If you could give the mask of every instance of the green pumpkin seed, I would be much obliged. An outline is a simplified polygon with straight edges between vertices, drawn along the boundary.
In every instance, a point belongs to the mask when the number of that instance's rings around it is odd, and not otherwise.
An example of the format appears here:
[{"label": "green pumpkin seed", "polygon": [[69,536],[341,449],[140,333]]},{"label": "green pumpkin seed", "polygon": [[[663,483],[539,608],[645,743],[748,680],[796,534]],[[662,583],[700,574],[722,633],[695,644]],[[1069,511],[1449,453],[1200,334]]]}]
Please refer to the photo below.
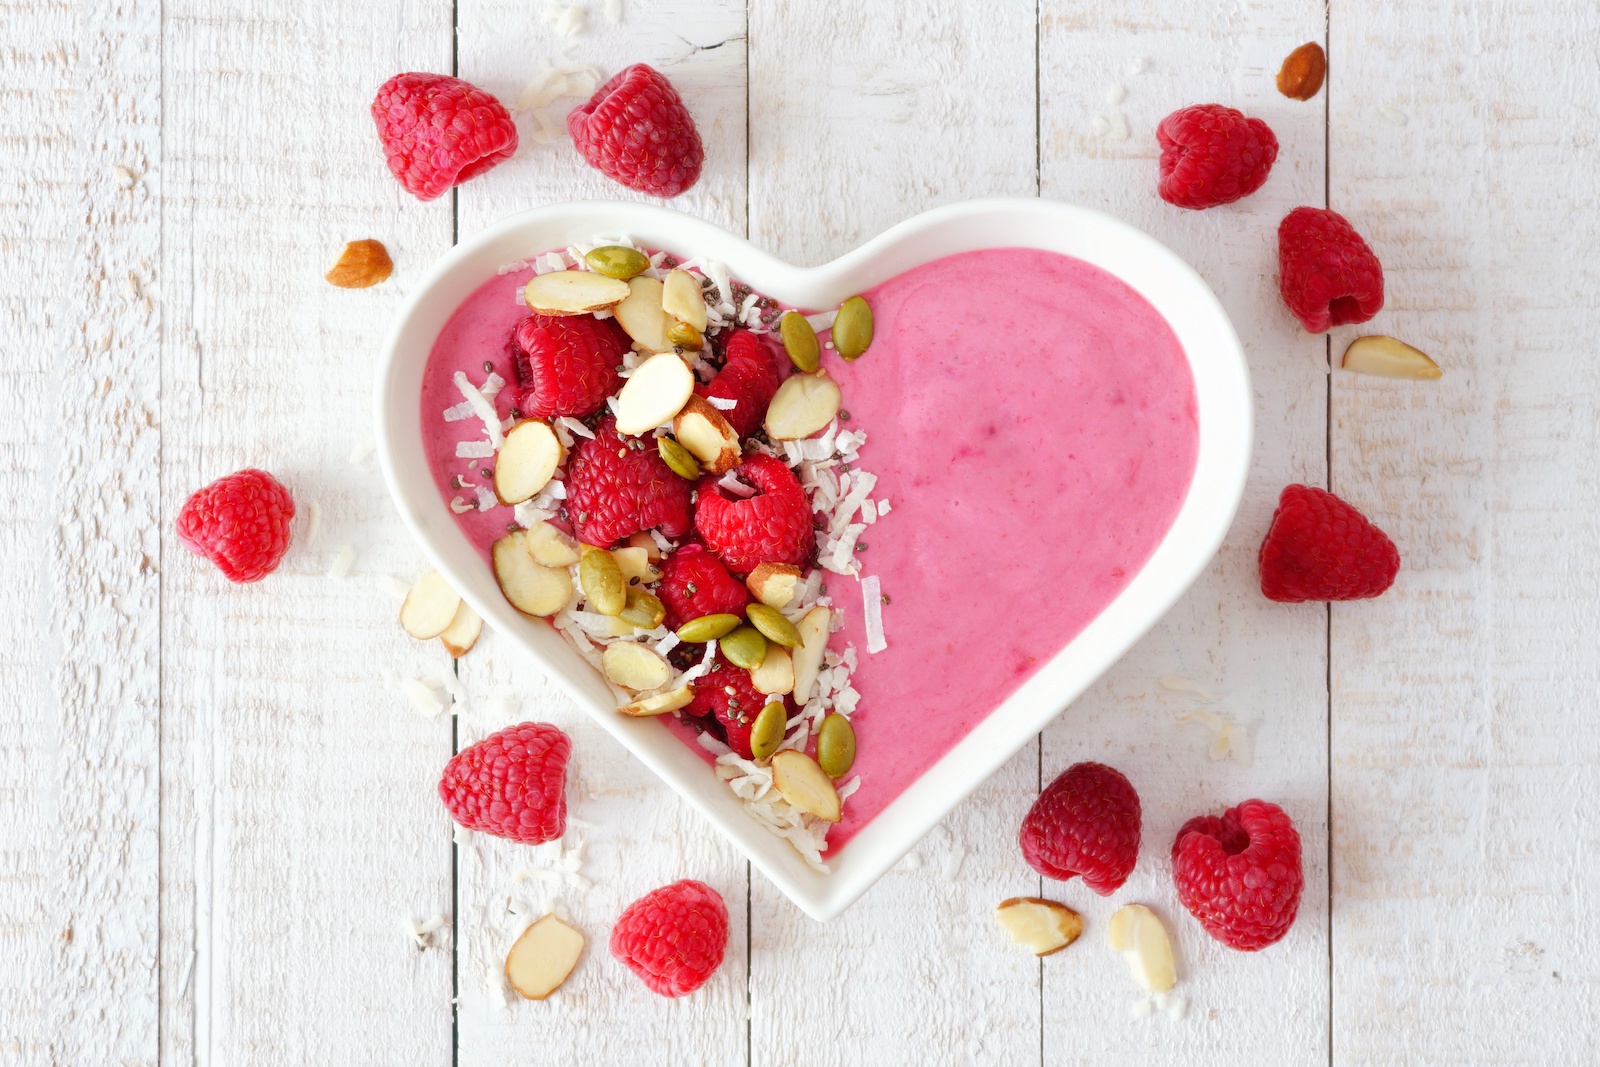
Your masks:
[{"label": "green pumpkin seed", "polygon": [[855,296],[842,303],[833,325],[831,337],[836,351],[845,361],[853,361],[865,352],[873,339],[873,315],[870,307],[862,297]]},{"label": "green pumpkin seed", "polygon": [[710,614],[689,621],[680,626],[676,632],[681,641],[691,643],[703,643],[719,639],[739,626],[741,621],[737,615],[729,614]]},{"label": "green pumpkin seed", "polygon": [[608,551],[585,545],[579,565],[579,578],[582,589],[591,609],[601,614],[615,616],[620,614],[626,603],[627,583],[616,560]]},{"label": "green pumpkin seed", "polygon": [[701,469],[695,457],[676,440],[664,436],[657,439],[657,450],[661,458],[674,473],[687,480],[693,481],[701,475]]},{"label": "green pumpkin seed", "polygon": [[700,351],[704,345],[703,335],[693,325],[679,321],[674,321],[666,330],[667,340],[677,347],[685,350]]},{"label": "green pumpkin seed", "polygon": [[816,748],[818,764],[829,777],[836,780],[844,776],[850,770],[855,758],[856,740],[853,728],[846,717],[832,712],[824,718],[818,731]]},{"label": "green pumpkin seed", "polygon": [[767,649],[767,640],[759,631],[749,626],[741,626],[721,638],[720,647],[723,656],[731,663],[747,670],[754,670],[760,666],[765,657]]},{"label": "green pumpkin seed", "polygon": [[766,760],[774,754],[784,739],[787,719],[784,704],[780,701],[772,701],[765,705],[752,724],[750,741],[753,757],[757,760]]},{"label": "green pumpkin seed", "polygon": [[779,645],[792,649],[800,645],[801,639],[797,629],[780,611],[764,604],[752,603],[746,609],[749,620],[766,638]]},{"label": "green pumpkin seed", "polygon": [[594,248],[585,255],[586,262],[594,272],[616,279],[629,280],[649,268],[649,259],[642,252],[627,246],[613,245]]},{"label": "green pumpkin seed", "polygon": [[626,593],[626,603],[620,614],[621,618],[638,628],[649,630],[654,629],[662,624],[665,616],[665,609],[661,600],[653,594],[645,590],[630,586]]},{"label": "green pumpkin seed", "polygon": [[814,373],[820,367],[820,351],[816,333],[806,318],[797,312],[788,311],[780,318],[780,331],[786,353],[795,367],[803,373]]}]

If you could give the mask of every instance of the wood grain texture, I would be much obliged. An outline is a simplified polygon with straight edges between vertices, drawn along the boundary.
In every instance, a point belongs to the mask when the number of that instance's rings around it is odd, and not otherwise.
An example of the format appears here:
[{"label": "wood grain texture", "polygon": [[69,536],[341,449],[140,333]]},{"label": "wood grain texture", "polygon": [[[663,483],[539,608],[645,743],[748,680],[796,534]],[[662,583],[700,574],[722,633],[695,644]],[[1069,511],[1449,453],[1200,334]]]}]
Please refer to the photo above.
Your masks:
[{"label": "wood grain texture", "polygon": [[[1272,80],[1282,56],[1306,40],[1322,40],[1323,4],[1304,0],[1221,7],[1206,2],[1122,4],[1113,18],[1102,9],[1047,2],[1041,24],[1042,194],[1107,210],[1156,236],[1193,264],[1220,297],[1244,343],[1256,397],[1256,454],[1240,515],[1212,567],[1157,627],[1044,733],[1044,781],[1079,759],[1099,759],[1125,772],[1141,793],[1145,833],[1139,868],[1112,900],[1100,900],[1077,884],[1043,886],[1084,912],[1089,927],[1078,946],[1044,962],[1045,1063],[1316,1064],[1328,1059],[1326,811],[1326,610],[1320,605],[1283,606],[1262,599],[1254,557],[1279,493],[1287,482],[1322,483],[1325,475],[1325,345],[1299,329],[1275,295],[1276,223],[1293,205],[1323,203],[1323,99],[1300,104],[1277,95]],[[1258,954],[1241,954],[1212,941],[1175,900],[1168,857],[1176,829],[1191,815],[1213,814],[1254,795],[1277,802],[1291,814],[1303,838],[1306,886],[1298,921],[1286,940]],[[1215,100],[1267,120],[1280,141],[1280,154],[1268,184],[1243,202],[1200,212],[1179,210],[1158,199],[1156,124],[1179,106]],[[1105,923],[1116,906],[1134,900],[1154,907],[1174,934],[1187,1019],[1131,1017],[1137,990],[1105,943]],[[1255,750],[1251,767],[1208,760],[1205,728],[1174,723],[1173,714],[1198,706],[1192,696],[1162,688],[1160,677],[1185,676],[1224,696],[1212,709],[1248,727]],[[1130,136],[1097,135],[1094,117],[1124,116]],[[1126,99],[1110,104],[1110,88],[1122,87]]]},{"label": "wood grain texture", "polygon": [[1333,32],[1331,206],[1348,216],[1385,264],[1387,307],[1371,324],[1334,331],[1335,359],[1358,333],[1391,333],[1429,352],[1446,370],[1439,383],[1408,383],[1333,374],[1332,488],[1371,516],[1399,545],[1404,563],[1395,587],[1379,601],[1335,606],[1332,616],[1336,1063],[1578,1064],[1593,1061],[1600,951],[1594,826],[1600,818],[1600,730],[1595,717],[1600,588],[1596,428],[1600,423],[1600,347],[1595,340],[1599,181],[1594,165],[1597,11],[1589,2],[1437,3],[1427,10],[1366,1],[1340,5]]}]

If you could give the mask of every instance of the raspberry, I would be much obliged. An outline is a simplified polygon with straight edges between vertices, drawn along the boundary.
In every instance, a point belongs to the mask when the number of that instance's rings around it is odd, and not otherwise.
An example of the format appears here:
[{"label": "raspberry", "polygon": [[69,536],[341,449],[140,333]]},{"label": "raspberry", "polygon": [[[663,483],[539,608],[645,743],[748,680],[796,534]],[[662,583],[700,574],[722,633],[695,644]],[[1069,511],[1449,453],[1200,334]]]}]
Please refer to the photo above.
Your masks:
[{"label": "raspberry", "polygon": [[1270,601],[1289,602],[1346,600],[1376,597],[1391,587],[1401,563],[1395,543],[1352,506],[1323,489],[1299,485],[1285,487],[1258,556],[1262,592]]},{"label": "raspberry", "polygon": [[291,536],[291,521],[295,514],[295,505],[287,489],[267,472],[250,467],[217,480],[191,495],[178,514],[176,530],[180,542],[190,551],[211,561],[229,581],[240,583],[257,582],[275,569],[287,551]]},{"label": "raspberry", "polygon": [[555,725],[529,722],[504,729],[458,752],[448,762],[438,785],[439,794],[452,818],[463,827],[526,844],[539,844],[559,838],[564,834],[566,810],[564,787],[566,765],[572,749],[567,735]]},{"label": "raspberry", "polygon": [[728,914],[722,898],[715,890],[700,881],[682,880],[655,890],[627,906],[612,931],[609,944],[612,955],[640,977],[651,990],[665,997],[680,997],[692,992],[705,983],[722,963],[728,938]]},{"label": "raspberry", "polygon": [[743,758],[753,758],[750,737],[755,718],[770,700],[781,700],[785,705],[787,713],[792,710],[788,698],[764,695],[756,689],[750,673],[729,663],[719,651],[709,672],[692,683],[694,698],[684,710],[685,715],[702,718],[713,717],[720,726],[726,743]]},{"label": "raspberry", "polygon": [[691,187],[699,177],[705,154],[693,120],[675,89],[665,77],[646,64],[634,64],[611,78],[585,103],[573,109],[567,116],[567,128],[577,149],[586,161],[609,177],[634,190],[661,197],[675,197]]},{"label": "raspberry", "polygon": [[1100,895],[1110,895],[1126,881],[1136,864],[1141,835],[1141,807],[1136,791],[1125,776],[1107,765],[1083,761],[1066,769],[1040,794],[1025,817],[1019,835],[1022,852],[1029,865],[1045,877],[1064,880],[1080,875],[1085,885]]},{"label": "raspberry", "polygon": [[515,405],[523,416],[542,419],[558,416],[587,417],[602,407],[607,397],[622,385],[617,370],[632,342],[613,319],[600,320],[590,315],[560,316],[530,315],[519,323],[513,335],[513,353],[522,390]]},{"label": "raspberry", "polygon": [[616,432],[615,419],[609,416],[596,427],[596,437],[578,442],[569,463],[567,483],[567,513],[576,536],[586,543],[605,548],[634,533],[657,526],[669,538],[680,537],[689,530],[691,485],[669,469],[655,448],[645,444],[651,439],[624,438]]},{"label": "raspberry", "polygon": [[731,575],[718,558],[699,544],[686,544],[674,552],[661,563],[662,578],[655,592],[666,608],[665,626],[675,630],[684,623],[705,615],[726,613],[742,616],[750,598],[745,585]]},{"label": "raspberry", "polygon": [[1252,952],[1280,940],[1294,923],[1303,886],[1300,838],[1288,816],[1276,805],[1252,798],[1220,816],[1193,817],[1180,828],[1172,848],[1174,881],[1180,901],[1212,937],[1234,948]]},{"label": "raspberry", "polygon": [[406,189],[425,202],[436,198],[452,187],[481,174],[515,153],[518,143],[517,128],[505,107],[492,95],[460,79],[444,75],[414,72],[398,74],[381,86],[370,108],[390,170]]},{"label": "raspberry", "polygon": [[696,392],[704,397],[736,401],[736,406],[722,413],[741,438],[750,436],[761,427],[768,406],[778,387],[778,374],[771,350],[757,335],[741,328],[730,335],[726,347],[726,360],[723,367],[711,382],[697,388]]},{"label": "raspberry", "polygon": [[1164,201],[1183,208],[1202,209],[1234,202],[1256,191],[1266,182],[1279,149],[1273,132],[1261,119],[1249,118],[1237,110],[1214,104],[1188,106],[1168,115],[1156,129],[1160,149],[1158,193]]},{"label": "raspberry", "polygon": [[1382,308],[1384,299],[1384,282],[1381,263],[1366,243],[1345,218],[1333,211],[1301,206],[1290,212],[1279,225],[1279,288],[1284,303],[1308,332],[1321,333],[1333,326],[1369,321]]},{"label": "raspberry", "polygon": [[703,540],[735,574],[745,576],[762,562],[803,564],[815,548],[809,503],[794,473],[777,458],[761,453],[751,453],[734,471],[742,480],[760,491],[747,499],[729,498],[717,483],[719,479],[708,477],[700,481],[694,523]]}]

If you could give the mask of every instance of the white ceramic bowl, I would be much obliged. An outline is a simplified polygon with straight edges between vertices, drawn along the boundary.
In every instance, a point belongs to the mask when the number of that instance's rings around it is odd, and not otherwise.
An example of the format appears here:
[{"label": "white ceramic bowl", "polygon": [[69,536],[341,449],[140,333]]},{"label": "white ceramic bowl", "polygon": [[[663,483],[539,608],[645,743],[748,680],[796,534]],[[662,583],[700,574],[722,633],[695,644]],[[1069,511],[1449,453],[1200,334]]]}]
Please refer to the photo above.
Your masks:
[{"label": "white ceramic bowl", "polygon": [[[628,203],[588,202],[549,206],[512,216],[463,241],[439,261],[397,316],[385,346],[376,395],[378,450],[387,483],[405,523],[437,568],[494,629],[513,640],[581,706],[745,852],[754,864],[811,917],[825,921],[849,906],[955,806],[1090,685],[1167,611],[1210,561],[1230,525],[1243,490],[1251,451],[1252,396],[1240,343],[1215,295],[1190,267],[1156,240],[1122,222],[1088,209],[1040,200],[996,199],[949,205],[909,219],[828,265],[803,269],[781,261],[712,224],[662,208]],[[505,601],[482,557],[465,538],[435,487],[423,451],[419,397],[423,371],[437,333],[458,305],[503,264],[539,252],[616,233],[683,257],[708,256],[728,263],[735,277],[786,303],[823,309],[922,263],[950,254],[991,247],[1030,246],[1078,257],[1111,272],[1140,292],[1172,326],[1189,359],[1197,391],[1199,436],[1197,470],[1178,516],[1150,559],[1123,591],[1089,626],[829,860],[830,875],[815,873],[787,844],[752,821],[707,764],[653,720],[620,716],[601,678],[545,623],[522,616]]]}]

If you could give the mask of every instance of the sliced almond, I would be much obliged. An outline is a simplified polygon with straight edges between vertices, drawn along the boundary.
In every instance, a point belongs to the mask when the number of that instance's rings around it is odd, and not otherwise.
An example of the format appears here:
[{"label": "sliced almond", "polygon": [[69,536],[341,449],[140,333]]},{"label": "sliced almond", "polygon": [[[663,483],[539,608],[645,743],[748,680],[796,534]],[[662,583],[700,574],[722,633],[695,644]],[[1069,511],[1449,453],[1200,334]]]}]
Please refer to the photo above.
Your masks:
[{"label": "sliced almond", "polygon": [[647,350],[659,353],[672,351],[673,346],[667,335],[670,320],[662,305],[663,283],[656,279],[640,276],[622,284],[628,289],[623,300],[612,309],[617,322],[634,341]]},{"label": "sliced almond", "polygon": [[795,625],[801,637],[801,645],[791,652],[795,677],[793,697],[797,704],[804,705],[809,699],[812,689],[819,674],[831,627],[831,609],[825,606],[815,607]]},{"label": "sliced almond", "polygon": [[747,588],[758,601],[770,607],[780,610],[787,607],[794,599],[802,574],[798,567],[779,563],[765,562],[758,565],[751,573],[746,581]]},{"label": "sliced almond", "polygon": [[699,395],[692,395],[674,420],[673,431],[679,443],[699,460],[706,473],[721,474],[740,464],[742,455],[739,436],[719,410]]},{"label": "sliced almond", "polygon": [[790,749],[777,752],[770,760],[774,786],[789,804],[826,822],[838,823],[842,816],[841,802],[833,782],[815,761],[805,753]]},{"label": "sliced almond", "polygon": [[527,542],[529,551],[536,563],[549,567],[562,568],[578,563],[581,557],[581,547],[577,541],[558,527],[548,522],[541,522],[527,529]]},{"label": "sliced almond", "polygon": [[645,434],[657,427],[672,421],[693,395],[694,377],[682,358],[669,351],[649,357],[626,381],[617,397],[616,428],[619,433],[634,435]]},{"label": "sliced almond", "polygon": [[1168,935],[1158,916],[1147,907],[1137,904],[1124,905],[1112,915],[1107,926],[1107,936],[1111,947],[1122,955],[1135,981],[1149,993],[1168,992],[1176,983],[1175,963]]},{"label": "sliced almond", "polygon": [[671,670],[665,659],[649,647],[635,642],[619,641],[606,646],[602,656],[602,669],[607,678],[621,687],[637,692],[653,690],[665,684],[670,676]]},{"label": "sliced almond", "polygon": [[451,657],[459,659],[473,648],[481,633],[482,627],[482,619],[466,602],[462,600],[451,623],[440,635],[440,640]]},{"label": "sliced almond", "polygon": [[528,281],[524,289],[525,302],[530,311],[549,316],[566,316],[584,314],[615,307],[630,295],[629,283],[588,271],[566,270],[538,275]]},{"label": "sliced almond", "polygon": [[996,909],[996,919],[1013,941],[1027,947],[1040,957],[1050,955],[1070,945],[1081,935],[1084,926],[1082,918],[1078,913],[1062,904],[1042,898],[1020,897],[1005,900]]},{"label": "sliced almond", "polygon": [[393,268],[392,260],[384,245],[376,240],[364,239],[347,243],[336,262],[325,275],[325,280],[336,287],[347,288],[366,288],[383,282],[391,276]]},{"label": "sliced almond", "polygon": [[543,1000],[561,986],[574,969],[584,949],[586,939],[580,930],[568,925],[552,914],[547,914],[528,927],[512,946],[505,961],[505,974],[509,985],[527,1000]]},{"label": "sliced almond", "polygon": [[571,599],[573,590],[570,574],[566,567],[551,567],[539,563],[531,552],[530,531],[519,530],[502,537],[494,543],[491,552],[496,579],[507,600],[518,610],[530,616],[549,617],[561,611]]},{"label": "sliced almond", "polygon": [[548,424],[538,420],[526,420],[516,424],[507,433],[495,460],[494,473],[494,491],[502,504],[514,505],[530,499],[542,491],[550,481],[562,459],[562,446]]},{"label": "sliced almond", "polygon": [[1346,349],[1341,364],[1343,369],[1362,374],[1410,380],[1435,380],[1442,377],[1442,369],[1423,352],[1395,338],[1383,335],[1369,335],[1356,338]]},{"label": "sliced almond", "polygon": [[647,717],[665,714],[681,709],[692,702],[694,695],[693,686],[685,685],[662,693],[640,698],[630,703],[619,706],[618,710],[623,714],[635,717]]},{"label": "sliced almond", "polygon": [[702,297],[700,285],[696,278],[686,270],[673,269],[668,274],[663,284],[662,307],[667,314],[703,334],[707,325],[706,306]]},{"label": "sliced almond", "polygon": [[452,623],[461,604],[460,598],[436,569],[429,569],[409,590],[400,610],[399,619],[404,630],[411,636],[420,640],[429,640],[442,634]]},{"label": "sliced almond", "polygon": [[655,562],[660,561],[663,557],[660,547],[648,531],[640,531],[628,537],[628,546],[643,549],[646,553],[650,561]]},{"label": "sliced almond", "polygon": [[766,413],[765,426],[768,436],[775,440],[800,440],[826,428],[839,411],[842,397],[839,387],[824,370],[813,374],[794,374],[784,381],[775,394]]},{"label": "sliced almond", "polygon": [[750,672],[752,683],[757,691],[767,695],[780,695],[792,692],[795,682],[793,663],[788,650],[774,643],[769,642],[766,653],[760,665]]},{"label": "sliced almond", "polygon": [[627,584],[632,585],[653,583],[661,578],[661,571],[654,567],[645,548],[631,546],[613,549],[611,553],[618,565]]}]

